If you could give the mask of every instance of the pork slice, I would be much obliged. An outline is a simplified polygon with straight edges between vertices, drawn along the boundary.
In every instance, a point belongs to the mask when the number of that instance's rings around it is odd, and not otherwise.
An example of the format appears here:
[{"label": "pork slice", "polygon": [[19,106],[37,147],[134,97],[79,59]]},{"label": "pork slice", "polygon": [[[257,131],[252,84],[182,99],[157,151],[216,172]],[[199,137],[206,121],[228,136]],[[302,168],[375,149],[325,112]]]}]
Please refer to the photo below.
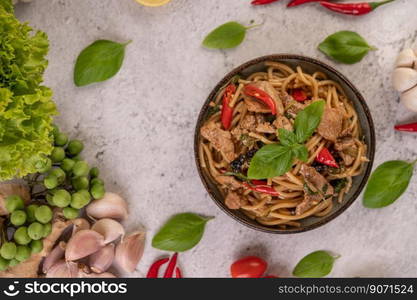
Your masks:
[{"label": "pork slice", "polygon": [[293,127],[291,122],[284,116],[278,116],[274,122],[273,121],[273,125],[277,128],[275,129],[281,129],[279,128],[285,129],[291,131],[293,131]]},{"label": "pork slice", "polygon": [[358,149],[358,147],[355,142],[350,132],[344,132],[342,136],[338,138],[334,145],[335,150],[337,150],[339,155],[343,159],[345,166],[349,166],[353,164],[357,155]]},{"label": "pork slice", "polygon": [[311,190],[310,190],[306,187],[304,187],[304,198],[302,202],[296,207],[296,215],[300,215],[307,211],[314,205],[318,204],[322,199],[322,195],[318,193],[314,194],[311,194]]},{"label": "pork slice", "polygon": [[268,122],[263,122],[265,123],[258,124],[256,128],[256,131],[259,133],[267,133],[271,134],[276,133],[276,129],[273,125]]},{"label": "pork slice", "polygon": [[343,111],[339,109],[326,107],[323,114],[322,119],[318,128],[318,133],[327,140],[335,142],[342,132],[343,122]]},{"label": "pork slice", "polygon": [[292,96],[285,92],[280,94],[280,99],[281,99],[284,106],[285,111],[290,117],[295,118],[297,114],[307,106],[306,104],[310,102],[305,101],[304,103],[303,103],[295,101]]},{"label": "pork slice", "polygon": [[313,192],[317,192],[322,195],[322,198],[327,198],[327,196],[329,196],[333,195],[334,191],[334,190],[330,183],[325,179],[323,175],[316,171],[316,169],[305,164],[304,163],[301,167],[300,172],[304,179],[304,180]]},{"label": "pork slice", "polygon": [[235,151],[234,145],[232,141],[232,136],[230,132],[221,129],[219,125],[218,125],[213,122],[210,122],[202,127],[201,126],[200,132],[202,136],[212,143],[213,147],[218,151],[222,153],[227,161],[230,162],[234,160],[236,156],[234,151]]},{"label": "pork slice", "polygon": [[225,203],[228,208],[233,210],[240,209],[240,208],[248,203],[247,199],[244,196],[232,191],[229,191],[225,199]]},{"label": "pork slice", "polygon": [[232,176],[226,175],[219,175],[215,177],[215,180],[220,184],[232,190],[235,190],[240,188],[241,187],[241,183]]},{"label": "pork slice", "polygon": [[243,129],[249,130],[250,131],[254,131],[256,127],[257,123],[257,118],[252,114],[246,114],[242,121],[240,122],[239,127]]},{"label": "pork slice", "polygon": [[252,98],[253,97],[244,96],[244,101],[247,107],[248,111],[258,113],[271,113],[271,111],[268,106],[261,102]]},{"label": "pork slice", "polygon": [[317,204],[322,200],[334,195],[334,190],[330,183],[314,168],[303,164],[300,171],[303,177],[306,184],[304,187],[304,199],[296,208],[296,215],[301,215],[313,206]]}]

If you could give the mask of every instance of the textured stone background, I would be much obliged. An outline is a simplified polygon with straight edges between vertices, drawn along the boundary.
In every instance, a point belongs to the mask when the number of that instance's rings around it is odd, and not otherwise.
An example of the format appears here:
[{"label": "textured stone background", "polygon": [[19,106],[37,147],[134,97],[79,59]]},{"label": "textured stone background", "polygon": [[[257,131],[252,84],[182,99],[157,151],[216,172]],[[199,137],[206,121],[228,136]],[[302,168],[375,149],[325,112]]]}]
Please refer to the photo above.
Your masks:
[{"label": "textured stone background", "polygon": [[[52,87],[61,113],[57,121],[63,129],[86,142],[86,158],[92,163],[100,166],[109,190],[121,193],[129,201],[131,215],[127,225],[132,228],[141,222],[149,231],[145,254],[134,276],[143,276],[152,261],[163,254],[150,246],[151,237],[167,218],[178,212],[190,211],[216,217],[208,226],[202,241],[197,247],[179,256],[186,277],[226,277],[232,261],[242,255],[259,255],[270,261],[270,273],[287,276],[300,258],[314,250],[327,249],[342,255],[336,264],[332,276],[417,276],[417,216],[417,197],[416,177],[405,195],[395,205],[379,210],[365,209],[359,200],[340,217],[323,227],[310,232],[288,236],[277,236],[260,233],[242,226],[221,212],[209,198],[198,177],[193,156],[193,133],[198,111],[209,92],[222,76],[233,67],[258,56],[274,53],[297,53],[321,59],[336,67],[356,84],[367,100],[372,111],[377,131],[377,164],[388,159],[413,159],[417,158],[416,135],[395,133],[392,129],[394,123],[416,118],[398,104],[398,96],[391,87],[390,76],[395,58],[400,49],[417,43],[417,0],[399,0],[369,15],[361,17],[344,16],[330,13],[316,5],[308,5],[294,9],[285,9],[285,2],[263,7],[251,7],[248,0],[174,0],[168,5],[158,8],[146,8],[131,0],[35,0],[30,4],[20,4],[17,8],[18,17],[47,32],[51,41],[50,64],[46,76],[46,84]],[[74,62],[79,52],[90,43],[101,38],[123,42],[132,39],[122,68],[117,76],[106,82],[81,88],[75,87],[72,80]],[[361,62],[355,65],[340,65],[329,60],[316,50],[317,45],[328,35],[339,30],[355,30],[380,50],[371,53]],[[209,51],[200,46],[203,37],[216,26],[231,20],[236,20],[246,24],[252,19],[263,26],[248,33],[247,38],[239,48],[227,51]]]}]

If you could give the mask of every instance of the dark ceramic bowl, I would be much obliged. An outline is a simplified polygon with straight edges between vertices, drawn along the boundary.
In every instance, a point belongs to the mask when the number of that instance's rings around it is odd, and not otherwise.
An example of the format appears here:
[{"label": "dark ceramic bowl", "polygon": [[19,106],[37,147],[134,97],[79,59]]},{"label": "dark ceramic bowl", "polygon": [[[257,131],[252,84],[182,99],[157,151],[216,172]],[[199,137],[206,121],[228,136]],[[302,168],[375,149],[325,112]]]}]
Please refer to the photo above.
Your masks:
[{"label": "dark ceramic bowl", "polygon": [[[369,109],[363,97],[360,93],[347,78],[333,68],[322,62],[315,59],[298,55],[282,54],[270,55],[254,59],[236,68],[224,77],[216,86],[212,91],[205,102],[200,112],[195,130],[194,149],[197,168],[201,179],[207,191],[216,204],[226,213],[239,222],[251,228],[268,233],[281,234],[285,234],[302,232],[314,229],[327,223],[335,218],[345,211],[357,198],[360,194],[366,183],[371,171],[374,158],[375,148],[375,134],[373,122]],[[226,207],[224,200],[216,184],[209,174],[200,168],[200,162],[198,152],[198,146],[201,139],[200,132],[200,128],[204,123],[207,118],[209,107],[209,103],[214,99],[221,88],[231,80],[236,74],[245,77],[255,72],[264,71],[266,68],[263,63],[267,61],[274,61],[284,63],[290,66],[294,67],[298,65],[302,67],[304,71],[311,74],[317,71],[323,72],[331,79],[339,83],[346,93],[348,97],[353,103],[358,115],[365,141],[368,146],[366,155],[369,160],[366,164],[364,172],[360,175],[353,178],[353,184],[351,190],[345,197],[344,201],[340,204],[335,201],[332,212],[324,217],[311,217],[301,220],[301,227],[288,229],[285,230],[272,227],[265,226],[249,218],[238,210],[231,210]]]}]

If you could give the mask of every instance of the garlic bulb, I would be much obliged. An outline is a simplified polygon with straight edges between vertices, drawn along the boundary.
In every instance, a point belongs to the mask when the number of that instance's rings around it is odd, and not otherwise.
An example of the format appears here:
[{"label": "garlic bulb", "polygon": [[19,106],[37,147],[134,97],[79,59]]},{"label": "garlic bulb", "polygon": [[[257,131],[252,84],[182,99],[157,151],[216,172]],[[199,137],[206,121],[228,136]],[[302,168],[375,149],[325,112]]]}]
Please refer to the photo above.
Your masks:
[{"label": "garlic bulb", "polygon": [[410,110],[417,112],[417,50],[409,49],[404,49],[399,55],[396,62],[396,69],[394,70],[392,79],[394,88],[401,93],[401,102]]}]

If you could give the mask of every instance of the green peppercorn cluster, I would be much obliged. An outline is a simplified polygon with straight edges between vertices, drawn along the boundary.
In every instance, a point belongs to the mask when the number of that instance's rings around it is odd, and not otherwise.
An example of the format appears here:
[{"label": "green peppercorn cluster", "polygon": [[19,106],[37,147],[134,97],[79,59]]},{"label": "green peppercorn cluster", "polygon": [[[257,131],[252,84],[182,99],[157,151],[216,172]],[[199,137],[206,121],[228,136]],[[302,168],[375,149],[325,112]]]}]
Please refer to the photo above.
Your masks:
[{"label": "green peppercorn cluster", "polygon": [[80,155],[84,147],[83,143],[78,140],[69,140],[67,135],[63,133],[55,126],[53,131],[54,147],[50,157],[40,165],[36,165],[39,173],[33,175],[29,181],[32,191],[32,203],[26,207],[22,198],[16,195],[6,197],[6,208],[10,214],[9,219],[10,226],[13,230],[13,237],[2,237],[0,241],[0,271],[16,265],[26,260],[34,253],[39,253],[43,248],[43,239],[51,233],[52,229],[53,207],[61,208],[65,219],[74,219],[78,217],[82,208],[89,204],[92,199],[101,199],[105,193],[104,183],[99,177],[99,169],[95,167],[90,168],[86,161],[82,160]]},{"label": "green peppercorn cluster", "polygon": [[31,205],[25,207],[23,199],[19,196],[13,195],[6,198],[5,202],[6,208],[10,214],[9,223],[16,228],[11,239],[7,241],[4,240],[0,248],[0,272],[6,269],[10,266],[14,266],[26,260],[34,253],[39,253],[43,248],[43,244],[42,239],[50,234],[52,230],[52,223],[51,223],[53,215],[51,208],[46,205],[31,204]]},{"label": "green peppercorn cluster", "polygon": [[79,210],[86,206],[92,199],[99,199],[103,197],[105,192],[104,183],[99,177],[99,169],[95,167],[90,168],[87,162],[81,159],[80,155],[84,147],[83,143],[78,140],[69,140],[66,134],[62,133],[56,126],[53,131],[55,146],[50,157],[50,164],[48,163],[43,170],[46,174],[43,181],[44,186],[49,190],[46,196],[47,202],[52,206],[62,208],[64,216],[68,219],[75,219],[79,214]]}]

